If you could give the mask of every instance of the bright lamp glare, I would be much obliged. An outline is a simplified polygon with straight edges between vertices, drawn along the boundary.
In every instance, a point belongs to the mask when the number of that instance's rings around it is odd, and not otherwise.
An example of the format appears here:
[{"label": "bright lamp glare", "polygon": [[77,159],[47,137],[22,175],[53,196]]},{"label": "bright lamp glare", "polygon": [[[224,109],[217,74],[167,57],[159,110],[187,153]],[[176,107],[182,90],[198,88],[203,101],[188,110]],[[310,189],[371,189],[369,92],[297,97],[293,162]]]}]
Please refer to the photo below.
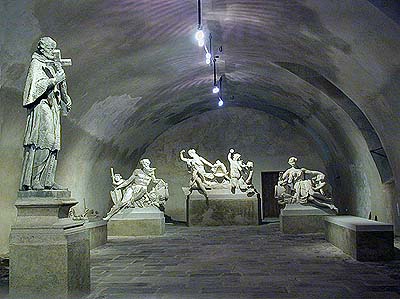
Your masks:
[{"label": "bright lamp glare", "polygon": [[206,60],[206,64],[210,64],[211,62],[211,60],[207,58]]},{"label": "bright lamp glare", "polygon": [[204,38],[204,34],[202,30],[198,30],[196,33],[195,37],[197,41],[203,40]]},{"label": "bright lamp glare", "polygon": [[198,40],[198,45],[199,47],[203,47],[204,45],[204,39],[200,39],[202,40]]},{"label": "bright lamp glare", "polygon": [[219,107],[223,106],[224,103],[222,99],[220,98],[219,97],[218,105]]},{"label": "bright lamp glare", "polygon": [[211,54],[210,53],[206,53],[206,59],[210,60],[211,58]]},{"label": "bright lamp glare", "polygon": [[213,93],[218,93],[219,91],[218,85],[217,87],[216,85],[213,89]]}]

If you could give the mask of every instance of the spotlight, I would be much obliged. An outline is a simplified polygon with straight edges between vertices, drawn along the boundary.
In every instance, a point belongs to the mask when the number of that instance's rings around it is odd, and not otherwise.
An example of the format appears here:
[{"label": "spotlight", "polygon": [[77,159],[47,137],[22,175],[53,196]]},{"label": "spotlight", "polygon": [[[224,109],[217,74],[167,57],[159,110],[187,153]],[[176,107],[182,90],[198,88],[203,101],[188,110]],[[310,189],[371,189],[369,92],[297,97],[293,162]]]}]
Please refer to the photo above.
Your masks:
[{"label": "spotlight", "polygon": [[198,45],[199,47],[203,47],[204,45],[204,39],[200,39],[199,41],[198,39]]},{"label": "spotlight", "polygon": [[204,34],[202,30],[198,30],[196,33],[195,37],[197,41],[204,40]]},{"label": "spotlight", "polygon": [[219,91],[219,87],[218,86],[214,86],[213,91],[212,89],[213,93],[218,93]]},{"label": "spotlight", "polygon": [[206,53],[206,59],[210,60],[211,59],[211,55],[208,51],[208,53]]},{"label": "spotlight", "polygon": [[211,60],[207,58],[206,60],[206,64],[210,64],[211,62]]},{"label": "spotlight", "polygon": [[223,98],[219,98],[218,105],[220,107],[222,107],[224,103],[222,99]]}]

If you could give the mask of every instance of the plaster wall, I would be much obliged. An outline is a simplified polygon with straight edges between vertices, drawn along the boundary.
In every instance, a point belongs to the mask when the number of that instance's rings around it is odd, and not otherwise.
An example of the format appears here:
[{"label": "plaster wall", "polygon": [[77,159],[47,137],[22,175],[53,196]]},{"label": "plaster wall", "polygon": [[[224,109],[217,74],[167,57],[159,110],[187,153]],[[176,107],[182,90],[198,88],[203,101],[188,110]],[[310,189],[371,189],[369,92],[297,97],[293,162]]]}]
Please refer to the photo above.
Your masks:
[{"label": "plaster wall", "polygon": [[229,107],[208,112],[191,118],[176,125],[158,137],[146,150],[141,158],[149,158],[152,162],[152,166],[157,168],[156,176],[162,178],[169,184],[170,198],[166,205],[166,213],[177,220],[186,221],[186,199],[180,187],[188,186],[190,176],[184,162],[180,160],[179,153],[181,149],[195,148],[198,153],[212,163],[219,159],[229,168],[227,157],[230,147],[241,153],[243,161],[254,161],[254,183],[257,190],[261,193],[261,171],[281,171],[288,168],[287,160],[291,155],[299,158],[299,165],[311,169],[326,171],[324,163],[320,157],[315,143],[309,135],[305,134],[303,130],[267,113],[247,108]]}]

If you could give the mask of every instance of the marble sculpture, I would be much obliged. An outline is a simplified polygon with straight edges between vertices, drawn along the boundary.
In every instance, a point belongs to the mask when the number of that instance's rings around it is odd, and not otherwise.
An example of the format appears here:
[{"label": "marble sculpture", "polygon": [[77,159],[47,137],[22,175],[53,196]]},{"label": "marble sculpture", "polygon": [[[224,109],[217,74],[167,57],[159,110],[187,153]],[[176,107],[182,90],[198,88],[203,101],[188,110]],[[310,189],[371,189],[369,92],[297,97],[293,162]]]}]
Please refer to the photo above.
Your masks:
[{"label": "marble sculpture", "polygon": [[114,174],[113,168],[111,168],[112,183],[114,188],[114,190],[110,192],[113,203],[112,208],[104,219],[107,220],[124,208],[135,208],[156,207],[163,211],[165,202],[167,201],[169,196],[168,189],[168,184],[161,179],[155,178],[155,172],[156,168],[150,168],[151,163],[149,159],[143,159],[139,161],[142,168],[134,170],[131,176],[126,180],[119,174]]},{"label": "marble sculpture", "polygon": [[254,164],[251,160],[245,163],[240,159],[241,155],[239,153],[235,153],[234,149],[230,150],[227,156],[230,164],[230,169],[228,173],[227,167],[218,159],[214,164],[197,154],[196,149],[189,149],[187,157],[184,156],[185,150],[181,150],[180,155],[181,160],[185,162],[191,176],[189,184],[189,188],[183,188],[186,196],[190,195],[193,190],[197,190],[208,199],[209,192],[214,189],[230,189],[233,194],[238,189],[250,196],[252,196],[258,192],[254,188],[252,181]]},{"label": "marble sculpture", "polygon": [[298,158],[294,157],[290,157],[288,163],[291,167],[284,172],[280,174],[278,183],[275,187],[275,196],[278,200],[278,203],[282,205],[289,204],[313,204],[317,206],[330,209],[338,213],[338,209],[332,202],[332,192],[331,187],[325,180],[325,174],[319,171],[310,170],[303,168],[299,168],[297,165]]},{"label": "marble sculpture", "polygon": [[67,91],[66,77],[62,66],[72,65],[71,59],[61,59],[60,51],[56,47],[57,45],[55,41],[49,37],[44,37],[39,40],[37,49],[33,54],[25,85],[23,96],[23,105],[27,110],[28,114],[23,144],[24,150],[23,170],[20,185],[20,190],[36,190],[51,189],[55,190],[66,189],[55,182],[55,176],[57,164],[58,153],[61,148],[61,136],[60,114],[67,115],[71,108],[72,103]]}]

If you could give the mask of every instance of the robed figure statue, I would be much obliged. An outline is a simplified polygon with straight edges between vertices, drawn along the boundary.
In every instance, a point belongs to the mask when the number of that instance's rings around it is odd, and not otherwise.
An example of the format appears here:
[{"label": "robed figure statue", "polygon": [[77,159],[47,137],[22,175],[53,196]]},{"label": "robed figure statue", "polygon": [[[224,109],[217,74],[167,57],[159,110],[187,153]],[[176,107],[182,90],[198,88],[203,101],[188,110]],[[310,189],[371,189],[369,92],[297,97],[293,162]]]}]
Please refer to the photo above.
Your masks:
[{"label": "robed figure statue", "polygon": [[71,100],[67,92],[66,78],[62,65],[70,65],[70,60],[65,60],[61,59],[59,50],[56,49],[56,42],[49,37],[44,37],[39,40],[37,49],[33,54],[25,86],[23,97],[23,105],[27,110],[27,120],[23,144],[24,150],[23,170],[21,179],[20,190],[34,190],[53,189],[55,190],[66,189],[55,182],[55,175],[57,164],[57,159],[58,153],[61,148],[60,139],[61,135],[60,114],[66,115],[71,109]]}]

